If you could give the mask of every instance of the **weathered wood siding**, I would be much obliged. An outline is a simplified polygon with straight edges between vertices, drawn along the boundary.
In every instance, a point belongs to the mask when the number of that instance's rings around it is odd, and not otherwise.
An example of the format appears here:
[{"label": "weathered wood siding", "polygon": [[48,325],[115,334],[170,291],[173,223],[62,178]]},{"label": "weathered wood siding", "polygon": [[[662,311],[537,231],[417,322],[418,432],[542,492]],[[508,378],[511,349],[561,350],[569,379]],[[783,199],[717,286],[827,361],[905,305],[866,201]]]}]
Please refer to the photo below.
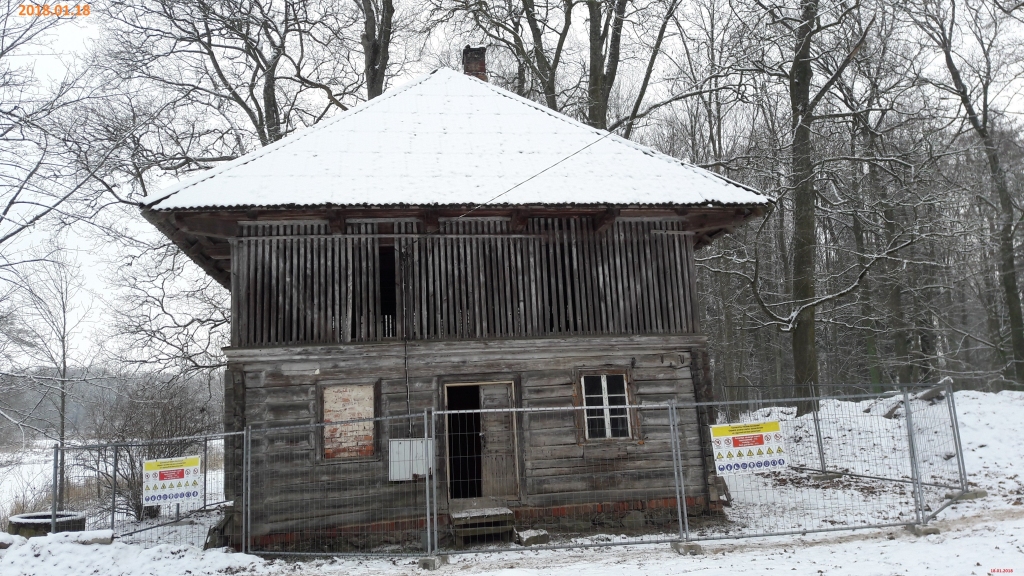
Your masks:
[{"label": "weathered wood siding", "polygon": [[[327,224],[254,224],[242,227],[246,234],[232,242],[232,342],[235,347],[380,341],[392,338],[444,340],[582,335],[683,334],[696,332],[692,238],[678,221],[617,220],[605,229],[596,229],[591,218],[529,218],[521,231],[514,232],[508,218],[441,220],[439,233],[424,234],[418,221],[387,222],[389,233],[382,233],[380,222],[347,222],[343,234],[327,234]],[[394,254],[395,286],[380,286],[381,254]],[[381,307],[383,291],[395,290],[397,308],[388,315]],[[381,252],[381,246],[393,246],[394,251]]]},{"label": "weathered wood siding", "polygon": [[[388,501],[388,514],[395,518],[423,515],[422,483],[387,482],[387,457],[343,463],[323,459],[317,429],[302,427],[287,432],[268,429],[283,426],[319,423],[319,387],[332,384],[362,384],[379,387],[378,416],[415,415],[413,421],[378,426],[378,446],[386,446],[390,437],[422,437],[422,410],[441,408],[444,383],[513,381],[521,407],[570,407],[578,404],[576,385],[580,370],[612,370],[626,372],[638,405],[693,402],[695,360],[700,358],[705,339],[694,335],[659,336],[602,336],[516,340],[386,343],[325,346],[228,349],[229,381],[244,380],[244,394],[233,392],[233,398],[244,397],[244,423],[254,427],[252,461],[254,473],[254,535],[302,530],[314,524],[349,524],[381,521],[377,502]],[[651,497],[674,498],[667,410],[643,411],[639,421],[641,438],[594,441],[584,441],[581,428],[571,412],[522,413],[519,422],[519,507],[544,507],[584,501],[609,502]],[[698,498],[706,495],[704,462],[696,415],[693,410],[680,410],[687,494]],[[599,482],[582,472],[589,468],[615,472]],[[438,462],[444,462],[443,427],[438,430]],[[444,466],[439,466],[440,486],[444,486]],[[446,510],[446,499],[442,493],[441,510]]]}]

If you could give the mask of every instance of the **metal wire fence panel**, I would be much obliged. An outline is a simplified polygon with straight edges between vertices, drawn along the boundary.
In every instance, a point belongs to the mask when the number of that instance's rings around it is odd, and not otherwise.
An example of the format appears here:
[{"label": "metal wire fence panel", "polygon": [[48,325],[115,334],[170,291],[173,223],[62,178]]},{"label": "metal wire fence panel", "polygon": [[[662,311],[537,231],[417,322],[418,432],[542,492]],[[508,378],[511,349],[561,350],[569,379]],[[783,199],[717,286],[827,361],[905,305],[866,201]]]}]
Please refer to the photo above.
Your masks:
[{"label": "metal wire fence panel", "polygon": [[930,519],[952,502],[954,497],[968,489],[959,438],[952,387],[951,383],[947,386],[933,388],[912,393],[908,391],[909,408],[907,418],[910,423],[920,482],[921,511],[924,520]]},{"label": "metal wire fence panel", "polygon": [[[937,507],[945,494],[958,486],[961,456],[954,441],[956,432],[945,399],[921,399],[918,395],[902,392],[854,394],[810,398],[762,399],[757,410],[735,410],[735,404],[701,404],[715,409],[719,421],[708,438],[720,497],[725,505],[721,513],[703,514],[689,522],[689,537],[696,540],[785,534],[857,528],[916,524],[926,520],[918,511]],[[764,433],[774,422],[779,432]]]},{"label": "metal wire fence panel", "polygon": [[391,555],[424,554],[429,547],[427,474],[433,448],[427,419],[422,415],[360,419],[305,426],[251,430],[249,439],[246,530],[247,552],[281,554],[382,554]]},{"label": "metal wire fence panel", "polygon": [[643,543],[679,540],[681,532],[680,468],[669,407],[628,406],[609,402],[588,403],[587,407],[528,409],[503,408],[436,412],[434,424],[439,447],[433,489],[437,494],[437,549],[451,553],[532,544],[531,548]]},{"label": "metal wire fence panel", "polygon": [[[738,538],[926,523],[968,488],[951,387],[880,392],[837,388],[815,397],[784,398],[761,395],[758,400],[629,406],[623,380],[601,375],[583,382],[578,406],[516,408],[510,385],[449,385],[445,392],[451,410],[398,416],[350,419],[280,428],[249,428],[243,433],[55,449],[51,513],[66,509],[83,513],[86,529],[112,529],[120,541],[144,544],[232,545],[244,551],[265,554],[398,555],[614,545]],[[329,405],[340,415],[358,401],[361,390],[338,387]]]},{"label": "metal wire fence panel", "polygon": [[224,454],[225,440],[232,435],[214,435],[142,442],[87,446],[72,446],[55,450],[57,460],[54,470],[55,509],[73,511],[85,516],[84,528],[88,530],[111,529],[118,541],[146,545],[166,544],[204,546],[211,529],[223,520],[232,503],[225,496]]}]

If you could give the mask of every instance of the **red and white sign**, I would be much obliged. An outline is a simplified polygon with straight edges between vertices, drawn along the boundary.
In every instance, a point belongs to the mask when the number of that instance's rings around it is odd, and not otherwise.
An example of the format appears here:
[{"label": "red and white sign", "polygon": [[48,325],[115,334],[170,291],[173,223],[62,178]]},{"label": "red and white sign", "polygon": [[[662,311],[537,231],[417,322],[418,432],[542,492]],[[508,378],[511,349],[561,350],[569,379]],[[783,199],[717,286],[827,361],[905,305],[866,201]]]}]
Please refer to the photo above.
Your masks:
[{"label": "red and white sign", "polygon": [[203,502],[202,464],[200,455],[176,458],[149,460],[143,462],[143,504],[147,506]]}]

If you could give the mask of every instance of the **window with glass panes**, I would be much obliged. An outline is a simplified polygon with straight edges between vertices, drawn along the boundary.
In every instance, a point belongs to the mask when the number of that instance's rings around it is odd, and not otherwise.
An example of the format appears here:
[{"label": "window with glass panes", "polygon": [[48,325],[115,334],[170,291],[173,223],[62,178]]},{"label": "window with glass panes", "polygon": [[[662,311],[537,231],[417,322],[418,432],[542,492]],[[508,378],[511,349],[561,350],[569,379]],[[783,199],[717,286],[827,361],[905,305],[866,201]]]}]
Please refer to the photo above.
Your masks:
[{"label": "window with glass panes", "polygon": [[588,439],[613,438],[627,438],[631,436],[629,416],[626,407],[628,403],[625,376],[621,374],[609,374],[605,375],[587,375],[582,378],[586,425],[586,435]]}]

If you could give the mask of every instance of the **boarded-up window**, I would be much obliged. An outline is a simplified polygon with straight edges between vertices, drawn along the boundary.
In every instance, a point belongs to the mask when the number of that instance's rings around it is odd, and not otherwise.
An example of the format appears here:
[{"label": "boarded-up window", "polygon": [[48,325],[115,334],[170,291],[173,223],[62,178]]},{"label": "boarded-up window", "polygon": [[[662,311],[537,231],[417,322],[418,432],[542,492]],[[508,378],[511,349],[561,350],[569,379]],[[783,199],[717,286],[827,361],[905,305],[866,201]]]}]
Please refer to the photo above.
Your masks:
[{"label": "boarded-up window", "polygon": [[339,385],[324,388],[323,394],[324,410],[324,458],[334,458],[365,457],[374,455],[374,387],[370,385]]}]

